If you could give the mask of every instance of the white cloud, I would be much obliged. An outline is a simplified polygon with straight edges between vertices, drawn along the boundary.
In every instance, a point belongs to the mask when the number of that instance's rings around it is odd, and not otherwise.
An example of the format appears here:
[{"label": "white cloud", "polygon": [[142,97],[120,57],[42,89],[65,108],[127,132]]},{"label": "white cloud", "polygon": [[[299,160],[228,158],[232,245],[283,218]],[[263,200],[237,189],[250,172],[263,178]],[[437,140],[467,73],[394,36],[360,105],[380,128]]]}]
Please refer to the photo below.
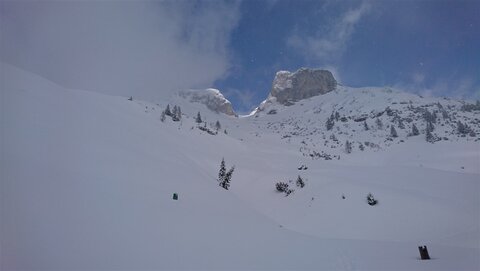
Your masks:
[{"label": "white cloud", "polygon": [[412,79],[415,84],[419,84],[423,83],[425,79],[425,75],[422,73],[416,72],[412,74]]},{"label": "white cloud", "polygon": [[70,1],[25,2],[2,1],[0,5],[0,56],[1,60],[38,74],[67,87],[91,90],[117,95],[134,95],[149,98],[157,98],[173,90],[196,87],[208,87],[216,80],[225,76],[230,66],[228,44],[231,31],[236,27],[240,15],[239,4],[235,2],[207,1],[203,2],[183,1]]},{"label": "white cloud", "polygon": [[318,32],[312,36],[301,36],[298,31],[288,38],[287,43],[290,46],[302,52],[309,58],[314,57],[318,60],[323,61],[329,61],[338,57],[344,50],[354,32],[356,24],[371,10],[370,2],[364,1],[356,9],[351,9],[344,13],[335,20],[332,23],[327,33],[322,33]]},{"label": "white cloud", "polygon": [[[437,80],[431,84],[427,85],[425,83],[424,76],[421,74],[414,73],[412,78],[413,80],[410,84],[399,83],[394,86],[396,88],[421,95],[425,97],[450,97],[458,99],[480,99],[480,85],[478,85],[472,77],[464,76],[459,78],[449,79],[443,79]],[[414,79],[418,76],[421,78]]]}]

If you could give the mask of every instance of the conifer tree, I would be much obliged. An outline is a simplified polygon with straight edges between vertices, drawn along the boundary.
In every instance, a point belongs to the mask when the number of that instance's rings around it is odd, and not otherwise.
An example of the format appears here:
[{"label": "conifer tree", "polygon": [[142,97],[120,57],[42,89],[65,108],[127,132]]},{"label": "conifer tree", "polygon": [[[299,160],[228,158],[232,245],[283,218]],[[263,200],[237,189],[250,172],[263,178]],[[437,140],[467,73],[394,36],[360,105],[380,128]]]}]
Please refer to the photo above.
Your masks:
[{"label": "conifer tree", "polygon": [[381,119],[377,118],[376,120],[376,124],[378,129],[383,129],[383,121],[382,123]]},{"label": "conifer tree", "polygon": [[331,130],[333,127],[335,123],[334,120],[335,118],[333,112],[330,117],[327,120],[326,124],[326,128],[327,130]]},{"label": "conifer tree", "polygon": [[224,158],[222,158],[222,159],[219,172],[218,177],[218,181],[220,186],[222,186],[223,181],[224,182],[226,174],[226,170]]},{"label": "conifer tree", "polygon": [[338,121],[340,117],[340,115],[336,110],[335,115],[335,121]]},{"label": "conifer tree", "polygon": [[221,125],[219,121],[217,120],[215,124],[215,127],[217,131],[221,129]]},{"label": "conifer tree", "polygon": [[305,186],[305,182],[303,180],[300,176],[299,174],[296,181],[296,184],[298,187],[303,188]]},{"label": "conifer tree", "polygon": [[349,143],[348,139],[345,143],[345,152],[348,154],[352,152],[352,146],[350,141]]},{"label": "conifer tree", "polygon": [[177,120],[181,120],[182,116],[182,114],[180,106],[177,106],[177,115],[176,116]]},{"label": "conifer tree", "polygon": [[228,189],[230,186],[231,179],[235,168],[233,165],[227,173],[226,173],[223,184],[221,185],[224,189],[228,190]]},{"label": "conifer tree", "polygon": [[429,129],[427,127],[426,132],[426,141],[432,143],[434,143],[435,142],[435,138]]},{"label": "conifer tree", "polygon": [[411,135],[415,136],[419,135],[419,131],[415,124],[412,125],[412,130]]},{"label": "conifer tree", "polygon": [[469,132],[467,128],[468,126],[464,124],[460,121],[458,121],[457,124],[457,131],[461,134],[467,134]]},{"label": "conifer tree", "polygon": [[426,130],[430,131],[428,132],[433,132],[434,130],[434,126],[432,122],[431,121],[427,121]]},{"label": "conifer tree", "polygon": [[166,113],[164,114],[168,116],[172,116],[172,115],[169,104],[167,104],[167,106],[164,112]]},{"label": "conifer tree", "polygon": [[398,127],[401,129],[405,129],[405,126],[401,118],[400,120],[399,118],[398,123]]},{"label": "conifer tree", "polygon": [[365,131],[368,131],[369,129],[368,125],[366,121],[366,119],[363,124],[364,124],[364,127]]},{"label": "conifer tree", "polygon": [[391,137],[395,138],[398,137],[397,131],[396,130],[394,126],[392,125],[391,124],[391,129],[390,133]]},{"label": "conifer tree", "polygon": [[181,110],[179,106],[175,105],[172,111],[172,116],[171,116],[173,121],[179,121],[181,118]]},{"label": "conifer tree", "polygon": [[196,120],[195,118],[196,123],[200,124],[201,122],[202,124],[202,119],[199,111],[197,114]]},{"label": "conifer tree", "polygon": [[164,122],[166,118],[166,114],[165,111],[162,111],[160,118],[161,121]]}]

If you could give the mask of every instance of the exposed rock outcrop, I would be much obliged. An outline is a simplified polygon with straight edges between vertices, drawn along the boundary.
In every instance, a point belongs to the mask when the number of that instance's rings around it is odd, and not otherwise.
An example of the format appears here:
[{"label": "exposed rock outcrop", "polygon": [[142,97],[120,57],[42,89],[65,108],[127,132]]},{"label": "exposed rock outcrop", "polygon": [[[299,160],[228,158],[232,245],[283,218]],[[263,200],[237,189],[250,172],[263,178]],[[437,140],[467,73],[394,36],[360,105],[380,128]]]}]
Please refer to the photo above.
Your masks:
[{"label": "exposed rock outcrop", "polygon": [[238,116],[233,109],[232,105],[229,100],[224,97],[219,90],[211,88],[203,90],[188,90],[180,92],[180,96],[187,99],[191,102],[201,103],[205,105],[209,109],[215,112],[237,117]]},{"label": "exposed rock outcrop", "polygon": [[300,100],[327,93],[335,89],[337,85],[337,83],[331,72],[327,70],[302,68],[293,73],[286,71],[278,71],[273,82],[271,91],[268,98],[275,97],[277,102],[284,105],[290,105],[295,102]]},{"label": "exposed rock outcrop", "polygon": [[275,105],[280,105],[289,106],[300,100],[327,93],[336,89],[337,83],[331,72],[327,70],[302,68],[295,72],[283,71],[277,72],[272,85],[272,88],[267,99],[262,102],[251,114],[255,114]]}]

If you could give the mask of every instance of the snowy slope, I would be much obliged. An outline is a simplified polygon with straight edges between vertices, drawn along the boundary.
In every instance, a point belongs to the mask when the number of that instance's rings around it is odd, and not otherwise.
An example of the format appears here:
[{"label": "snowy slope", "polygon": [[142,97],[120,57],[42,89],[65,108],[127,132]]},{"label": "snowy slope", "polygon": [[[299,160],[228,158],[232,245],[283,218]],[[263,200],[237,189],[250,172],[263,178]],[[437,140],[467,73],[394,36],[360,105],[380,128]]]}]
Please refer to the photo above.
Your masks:
[{"label": "snowy slope", "polygon": [[[2,270],[34,269],[317,269],[332,270],[371,269],[414,270],[473,270],[479,267],[479,221],[478,142],[469,140],[429,143],[413,139],[377,151],[355,152],[335,160],[312,159],[299,150],[303,138],[282,138],[283,132],[293,132],[295,128],[271,129],[289,116],[302,123],[307,121],[295,107],[278,108],[278,114],[237,118],[210,111],[202,104],[178,97],[157,104],[77,90],[67,90],[32,74],[1,64],[0,265]],[[306,186],[287,197],[275,191],[275,183],[280,180],[295,179],[299,173],[306,181]],[[236,166],[230,191],[221,189],[216,181],[219,164],[223,156],[228,166]],[[160,116],[167,103],[181,106],[183,114],[181,122],[173,122],[169,117],[161,123]],[[199,111],[208,128],[212,130],[217,119],[225,131],[213,136],[198,128],[194,118]],[[424,244],[429,246],[432,261],[418,261],[417,246]],[[365,195],[371,191],[379,200],[379,205],[372,207],[365,203]],[[323,128],[325,116],[318,119],[318,128]],[[300,171],[296,168],[302,164],[308,165],[308,170]],[[179,202],[171,199],[173,192],[179,193]],[[322,140],[312,136],[312,144]],[[445,151],[450,155],[439,157]]]}]

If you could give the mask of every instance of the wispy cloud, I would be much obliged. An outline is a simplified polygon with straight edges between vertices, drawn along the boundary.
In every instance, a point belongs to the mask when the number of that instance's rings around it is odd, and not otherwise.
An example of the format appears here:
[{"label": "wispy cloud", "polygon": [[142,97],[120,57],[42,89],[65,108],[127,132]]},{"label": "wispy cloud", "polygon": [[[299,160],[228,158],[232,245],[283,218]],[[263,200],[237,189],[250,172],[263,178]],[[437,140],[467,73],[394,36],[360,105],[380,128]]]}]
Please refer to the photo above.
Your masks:
[{"label": "wispy cloud", "polygon": [[237,25],[240,15],[239,2],[225,1],[0,1],[0,60],[4,61],[39,74],[67,87],[93,90],[116,95],[135,95],[150,98],[156,98],[173,90],[195,87],[209,87],[216,80],[224,76],[230,66],[230,58],[228,49],[230,33]]},{"label": "wispy cloud", "polygon": [[355,26],[371,11],[371,4],[367,1],[363,1],[359,6],[353,9],[350,9],[342,14],[332,21],[331,25],[325,28],[329,29],[326,33],[321,31],[317,32],[312,36],[308,36],[302,35],[296,31],[287,40],[287,45],[304,53],[306,57],[312,58],[313,57],[321,61],[331,61],[339,57],[345,49],[351,37],[355,30]]},{"label": "wispy cloud", "polygon": [[412,82],[406,84],[404,83],[398,83],[393,87],[403,90],[421,95],[427,97],[450,97],[458,99],[480,99],[480,83],[471,77],[465,76],[458,78],[453,78],[441,79],[434,81],[430,84],[427,84],[424,75],[419,73],[414,73],[412,77]]}]

